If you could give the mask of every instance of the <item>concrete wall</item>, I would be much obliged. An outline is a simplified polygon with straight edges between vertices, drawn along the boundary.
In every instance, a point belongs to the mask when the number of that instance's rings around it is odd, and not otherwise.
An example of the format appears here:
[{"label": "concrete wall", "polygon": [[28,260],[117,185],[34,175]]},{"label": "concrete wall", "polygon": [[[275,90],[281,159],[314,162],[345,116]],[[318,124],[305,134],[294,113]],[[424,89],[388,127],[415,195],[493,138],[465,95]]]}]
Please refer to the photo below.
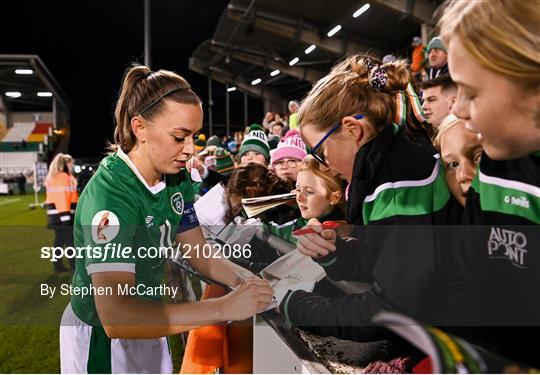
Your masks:
[{"label": "concrete wall", "polygon": [[40,117],[39,122],[53,122],[53,112],[11,112],[11,124],[19,122],[35,122],[34,116],[39,115]]}]

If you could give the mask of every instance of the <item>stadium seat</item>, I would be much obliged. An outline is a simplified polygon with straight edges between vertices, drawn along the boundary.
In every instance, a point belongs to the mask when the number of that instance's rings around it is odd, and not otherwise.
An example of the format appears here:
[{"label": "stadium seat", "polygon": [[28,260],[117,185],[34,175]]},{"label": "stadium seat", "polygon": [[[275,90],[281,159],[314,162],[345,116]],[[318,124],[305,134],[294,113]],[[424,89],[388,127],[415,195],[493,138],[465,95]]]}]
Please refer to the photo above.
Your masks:
[{"label": "stadium seat", "polygon": [[35,127],[35,122],[29,122],[27,123],[15,123],[13,127],[9,129],[8,133],[7,133],[2,142],[20,142],[24,139],[26,140],[27,138],[32,132]]},{"label": "stadium seat", "polygon": [[44,142],[44,138],[48,135],[46,134],[41,134],[31,133],[26,139],[27,142]]},{"label": "stadium seat", "polygon": [[38,158],[38,152],[0,152],[0,166],[3,173],[11,174],[24,173],[34,169],[34,165]]},{"label": "stadium seat", "polygon": [[49,129],[53,127],[53,124],[51,123],[38,123],[40,122],[36,123],[34,128],[32,132],[32,134],[44,134],[42,135],[48,134],[49,130]]}]

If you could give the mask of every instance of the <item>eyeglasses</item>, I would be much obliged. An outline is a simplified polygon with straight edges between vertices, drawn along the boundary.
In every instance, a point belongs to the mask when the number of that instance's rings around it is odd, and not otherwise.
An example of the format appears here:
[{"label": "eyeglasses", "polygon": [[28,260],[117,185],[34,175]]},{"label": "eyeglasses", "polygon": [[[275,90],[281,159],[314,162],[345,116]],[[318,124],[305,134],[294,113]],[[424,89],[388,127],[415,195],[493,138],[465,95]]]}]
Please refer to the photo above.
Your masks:
[{"label": "eyeglasses", "polygon": [[293,168],[297,166],[300,161],[297,159],[282,159],[275,162],[274,161],[274,165],[275,167],[284,168],[286,164],[289,168]]},{"label": "eyeglasses", "polygon": [[[340,122],[339,122],[333,126],[323,137],[314,147],[309,150],[309,154],[313,156],[318,162],[328,167],[328,165],[322,152],[318,151],[321,146],[334,132],[338,130],[342,123]],[[364,116],[362,115],[355,115],[354,118],[359,120],[360,119],[364,118]]]}]

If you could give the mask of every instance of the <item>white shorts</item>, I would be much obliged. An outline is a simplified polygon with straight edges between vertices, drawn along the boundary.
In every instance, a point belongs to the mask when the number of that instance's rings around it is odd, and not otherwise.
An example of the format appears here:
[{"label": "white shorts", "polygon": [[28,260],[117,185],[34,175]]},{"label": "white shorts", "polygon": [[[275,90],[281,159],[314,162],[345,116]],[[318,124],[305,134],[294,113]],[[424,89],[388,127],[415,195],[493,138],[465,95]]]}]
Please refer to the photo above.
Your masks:
[{"label": "white shorts", "polygon": [[63,314],[60,329],[60,360],[62,373],[87,373],[91,372],[106,373],[172,373],[173,368],[167,338],[151,339],[107,339],[102,327],[92,327],[81,321],[73,312],[69,303]]}]

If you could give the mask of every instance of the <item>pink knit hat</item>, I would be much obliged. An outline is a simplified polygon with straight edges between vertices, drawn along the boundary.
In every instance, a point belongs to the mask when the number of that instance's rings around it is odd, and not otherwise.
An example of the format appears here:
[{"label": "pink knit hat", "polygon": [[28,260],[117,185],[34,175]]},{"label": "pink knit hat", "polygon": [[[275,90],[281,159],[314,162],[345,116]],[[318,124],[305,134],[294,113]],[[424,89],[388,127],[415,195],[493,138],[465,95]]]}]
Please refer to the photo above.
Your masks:
[{"label": "pink knit hat", "polygon": [[294,129],[288,131],[282,141],[278,143],[276,150],[272,150],[271,161],[271,166],[277,161],[286,158],[293,158],[303,160],[307,155],[305,144],[302,140],[299,131]]}]

